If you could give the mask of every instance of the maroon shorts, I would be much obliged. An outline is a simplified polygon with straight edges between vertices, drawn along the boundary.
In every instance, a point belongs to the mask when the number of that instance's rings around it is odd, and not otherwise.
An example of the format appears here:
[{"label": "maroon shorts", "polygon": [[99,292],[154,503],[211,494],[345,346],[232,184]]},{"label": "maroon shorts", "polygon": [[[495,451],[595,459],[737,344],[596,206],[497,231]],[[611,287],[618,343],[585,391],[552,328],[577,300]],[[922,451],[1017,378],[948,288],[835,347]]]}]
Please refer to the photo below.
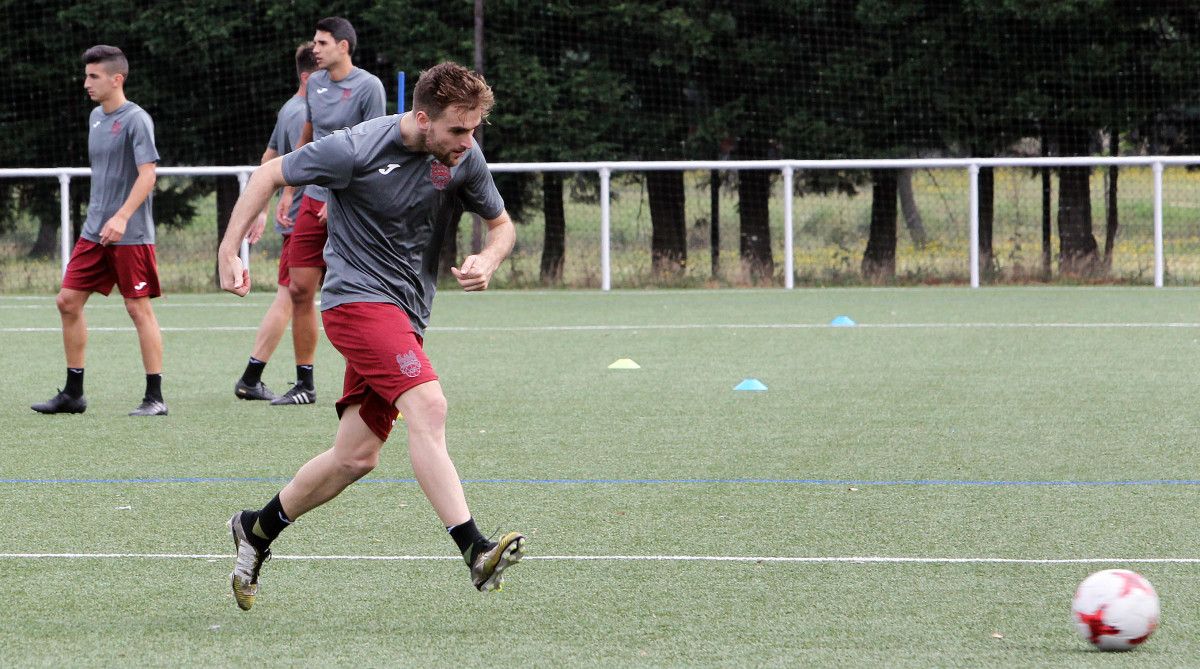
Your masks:
[{"label": "maroon shorts", "polygon": [[75,246],[62,282],[62,288],[99,293],[108,296],[116,283],[123,298],[153,298],[161,295],[154,244],[148,244],[104,246],[80,237]]},{"label": "maroon shorts", "polygon": [[306,268],[310,267],[324,269],[323,251],[327,238],[326,226],[319,221],[318,213],[325,204],[306,195],[302,199],[294,224],[289,262],[290,267]]},{"label": "maroon shorts", "polygon": [[290,285],[290,274],[289,270],[290,266],[291,234],[283,234],[282,239],[277,276],[277,285],[285,287]]},{"label": "maroon shorts", "polygon": [[339,418],[348,406],[360,405],[360,416],[375,435],[385,442],[398,415],[395,402],[403,393],[415,387],[438,379],[422,347],[422,338],[414,333],[407,312],[390,303],[348,303],[322,311],[322,320],[327,338],[346,359],[343,397],[335,404]]}]

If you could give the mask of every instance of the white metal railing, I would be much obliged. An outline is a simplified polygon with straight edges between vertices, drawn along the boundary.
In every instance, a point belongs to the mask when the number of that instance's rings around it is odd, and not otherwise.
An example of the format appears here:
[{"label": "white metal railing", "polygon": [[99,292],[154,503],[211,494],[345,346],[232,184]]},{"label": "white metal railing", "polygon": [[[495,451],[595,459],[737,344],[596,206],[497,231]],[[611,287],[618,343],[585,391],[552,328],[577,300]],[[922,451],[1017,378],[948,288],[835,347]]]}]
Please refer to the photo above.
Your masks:
[{"label": "white metal railing", "polygon": [[[1163,199],[1162,176],[1165,166],[1200,165],[1200,156],[1127,156],[1117,157],[967,158],[807,160],[719,161],[622,161],[598,162],[510,163],[489,164],[492,172],[596,172],[600,178],[601,238],[601,290],[611,290],[611,230],[610,183],[613,172],[663,170],[778,170],[782,175],[785,269],[785,288],[794,288],[793,245],[793,183],[795,170],[821,170],[912,169],[935,168],[967,170],[970,185],[969,240],[970,286],[977,289],[980,285],[979,248],[979,204],[978,181],[980,167],[1044,167],[1151,166],[1153,174],[1154,286],[1163,287],[1164,271],[1162,203]],[[69,183],[72,176],[90,176],[90,168],[19,168],[0,170],[0,178],[58,178],[60,183],[62,264],[64,272],[70,255],[71,227],[69,212]],[[156,173],[168,176],[208,176],[237,175],[242,189],[256,166],[219,166],[215,167],[159,167]],[[248,245],[243,241],[242,255],[248,264]]]}]

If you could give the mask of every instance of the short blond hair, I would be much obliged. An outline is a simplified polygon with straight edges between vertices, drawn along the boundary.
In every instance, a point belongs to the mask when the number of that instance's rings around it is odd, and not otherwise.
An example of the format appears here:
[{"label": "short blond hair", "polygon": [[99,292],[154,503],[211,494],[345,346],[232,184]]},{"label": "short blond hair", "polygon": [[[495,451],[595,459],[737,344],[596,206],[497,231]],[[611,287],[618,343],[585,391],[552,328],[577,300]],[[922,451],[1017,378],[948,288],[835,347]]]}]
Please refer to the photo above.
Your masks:
[{"label": "short blond hair", "polygon": [[479,110],[486,119],[494,104],[494,94],[482,75],[454,62],[446,61],[422,72],[415,86],[413,104],[413,111],[423,111],[432,119],[437,119],[450,107],[463,107],[467,109]]}]

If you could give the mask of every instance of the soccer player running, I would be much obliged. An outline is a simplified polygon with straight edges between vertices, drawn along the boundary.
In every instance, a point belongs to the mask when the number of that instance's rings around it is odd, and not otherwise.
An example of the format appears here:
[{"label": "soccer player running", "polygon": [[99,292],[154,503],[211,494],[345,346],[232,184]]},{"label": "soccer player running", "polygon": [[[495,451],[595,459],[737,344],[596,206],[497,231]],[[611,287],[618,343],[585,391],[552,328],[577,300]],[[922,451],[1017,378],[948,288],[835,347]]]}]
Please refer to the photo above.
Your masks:
[{"label": "soccer player running", "polygon": [[66,386],[48,401],[32,405],[32,409],[44,414],[83,413],[88,405],[83,389],[85,356],[88,335],[83,309],[92,292],[108,295],[116,283],[137,332],[146,379],[144,398],[130,416],[164,416],[169,413],[161,391],[163,347],[161,333],[149,299],[161,296],[155,253],[155,231],[152,216],[152,193],[156,180],[157,153],[152,119],[141,107],[125,98],[124,86],[129,70],[127,59],[120,48],[99,44],[84,52],[84,87],[91,99],[101,105],[93,109],[89,118],[88,149],[91,168],[91,187],[87,217],[68,264],[56,302],[62,323],[67,372]]},{"label": "soccer player running", "polygon": [[[278,269],[276,295],[258,329],[250,358],[244,373],[235,383],[235,396],[244,400],[274,400],[278,397],[261,381],[264,369],[281,339],[293,312],[289,288],[289,263],[292,226],[301,204],[300,198],[293,198],[290,207],[286,208],[281,200],[275,212],[275,230],[283,236]],[[296,72],[299,80],[299,86],[296,92],[278,111],[276,124],[260,162],[264,164],[277,157],[291,152],[299,141],[307,117],[306,88],[308,77],[317,69],[312,41],[299,45],[295,53]],[[247,237],[254,244],[261,238],[266,218],[265,211],[258,218]],[[297,362],[302,358],[298,350],[296,356]]]},{"label": "soccer player running", "polygon": [[473,585],[482,592],[500,588],[504,570],[522,558],[526,537],[511,531],[492,543],[480,533],[468,509],[460,479],[448,452],[445,433],[447,401],[421,344],[436,286],[438,257],[447,222],[465,208],[485,218],[489,229],[487,246],[469,257],[451,271],[464,291],[482,291],[515,242],[515,231],[473,135],[492,107],[494,94],[480,75],[448,61],[423,72],[416,84],[411,112],[374,119],[335,133],[257,168],[238,201],[218,254],[222,289],[244,296],[251,283],[238,255],[240,241],[274,189],[284,185],[319,185],[329,187],[327,273],[320,302],[326,335],[346,359],[344,395],[336,404],[340,422],[332,447],[305,463],[287,485],[259,511],[246,510],[234,514],[229,523],[238,555],[230,579],[238,606],[248,610],[255,602],[261,565],[270,556],[270,543],[298,517],[328,501],[376,467],[381,449],[400,411],[404,415],[410,458],[416,479],[469,566]]},{"label": "soccer player running", "polygon": [[[353,65],[352,58],[357,42],[356,33],[350,22],[340,17],[328,17],[318,21],[313,42],[313,53],[319,69],[309,77],[306,87],[307,121],[295,149],[336,131],[385,114],[384,87],[378,78]],[[297,378],[295,385],[283,395],[273,400],[272,405],[312,404],[316,401],[313,367],[318,339],[317,312],[314,301],[325,267],[322,255],[326,240],[326,211],[327,189],[315,185],[304,189],[290,242],[289,273],[290,278],[289,291],[293,305],[292,330],[296,360]],[[284,188],[280,207],[290,207],[296,196],[292,188]]]}]

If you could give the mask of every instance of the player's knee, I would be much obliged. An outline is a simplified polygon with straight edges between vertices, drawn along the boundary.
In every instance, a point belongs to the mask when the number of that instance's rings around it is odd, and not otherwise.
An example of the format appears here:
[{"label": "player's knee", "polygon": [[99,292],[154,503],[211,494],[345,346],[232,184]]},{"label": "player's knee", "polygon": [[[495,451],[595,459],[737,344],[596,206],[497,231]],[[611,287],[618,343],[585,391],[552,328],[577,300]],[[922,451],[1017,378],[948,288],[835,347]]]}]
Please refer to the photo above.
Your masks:
[{"label": "player's knee", "polygon": [[428,392],[420,395],[411,402],[405,413],[405,421],[409,423],[410,427],[427,430],[439,430],[444,429],[448,413],[448,404],[443,392]]},{"label": "player's knee", "polygon": [[136,324],[148,319],[151,313],[148,300],[144,298],[138,299],[126,299],[124,303],[128,314]]},{"label": "player's knee", "polygon": [[288,293],[294,306],[298,306],[311,302],[314,296],[314,292],[304,281],[293,279],[288,287]]},{"label": "player's knee", "polygon": [[358,480],[370,473],[378,465],[379,459],[378,449],[370,452],[353,454],[342,459],[340,464],[347,477],[353,480]]},{"label": "player's knee", "polygon": [[68,316],[76,316],[82,313],[83,303],[74,297],[65,293],[60,291],[56,297],[56,306],[61,315]]}]

